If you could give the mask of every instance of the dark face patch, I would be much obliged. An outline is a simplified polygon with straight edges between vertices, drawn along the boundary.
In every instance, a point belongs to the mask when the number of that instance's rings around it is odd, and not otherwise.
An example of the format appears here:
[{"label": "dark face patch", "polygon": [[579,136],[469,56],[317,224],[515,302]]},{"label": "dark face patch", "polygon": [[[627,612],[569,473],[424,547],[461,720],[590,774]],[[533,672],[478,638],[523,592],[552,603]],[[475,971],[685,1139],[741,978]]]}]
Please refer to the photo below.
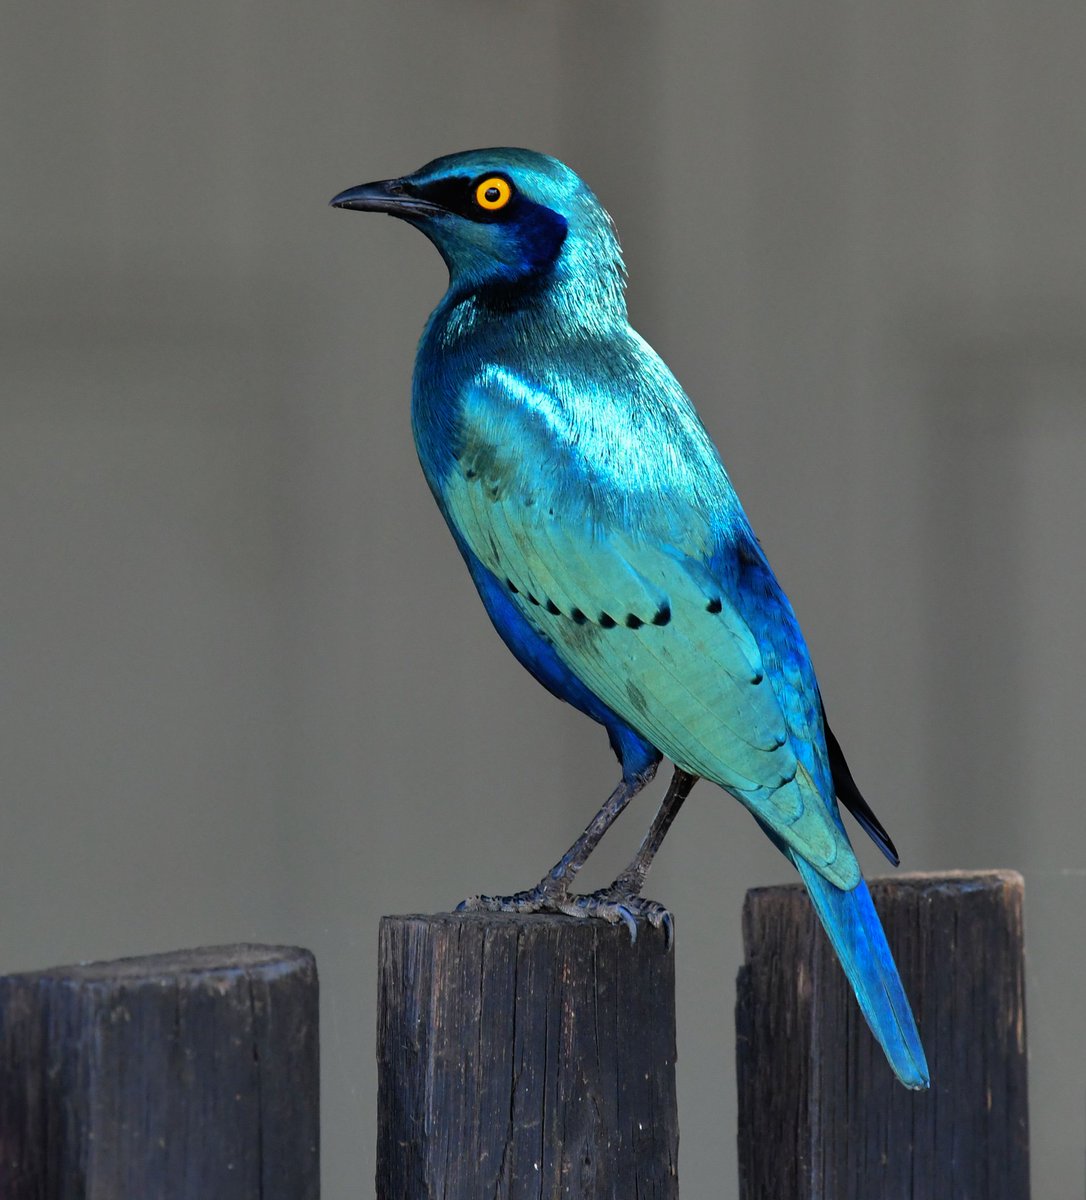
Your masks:
[{"label": "dark face patch", "polygon": [[[519,266],[524,275],[533,275],[546,270],[556,261],[567,235],[568,223],[562,215],[529,199],[520,192],[512,178],[503,172],[489,172],[482,176],[472,177],[461,175],[440,178],[420,184],[405,180],[402,185],[407,194],[435,203],[451,214],[474,223],[501,227],[494,234],[513,243],[520,258]],[[508,201],[498,208],[487,208],[476,197],[481,193],[485,199],[489,192],[480,188],[480,183],[502,181],[511,189]]]},{"label": "dark face patch", "polygon": [[[485,176],[473,177],[462,175],[443,177],[420,184],[405,179],[403,186],[407,193],[439,205],[449,212],[470,220],[484,222],[508,222],[524,199],[512,179],[503,172],[488,172]],[[510,189],[509,201],[497,209],[478,203],[479,185],[484,182],[495,184],[503,183]]]}]

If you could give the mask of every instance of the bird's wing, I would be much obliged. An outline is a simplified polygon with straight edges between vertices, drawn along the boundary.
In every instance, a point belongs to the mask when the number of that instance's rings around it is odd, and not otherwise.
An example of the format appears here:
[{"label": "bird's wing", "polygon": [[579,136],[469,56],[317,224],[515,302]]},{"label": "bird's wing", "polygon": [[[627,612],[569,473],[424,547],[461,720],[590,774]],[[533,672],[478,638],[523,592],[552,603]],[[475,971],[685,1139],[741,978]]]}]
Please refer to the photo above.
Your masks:
[{"label": "bird's wing", "polygon": [[843,830],[829,809],[796,746],[757,641],[748,624],[701,559],[622,519],[574,485],[563,467],[547,475],[521,469],[540,450],[554,460],[556,445],[534,448],[532,420],[521,424],[513,408],[503,409],[497,422],[492,402],[481,415],[465,407],[468,425],[459,462],[442,489],[444,510],[470,548],[506,587],[519,610],[554,647],[567,666],[607,705],[683,769],[715,781],[743,802],[784,841],[834,884],[851,889],[859,879],[859,868]]}]

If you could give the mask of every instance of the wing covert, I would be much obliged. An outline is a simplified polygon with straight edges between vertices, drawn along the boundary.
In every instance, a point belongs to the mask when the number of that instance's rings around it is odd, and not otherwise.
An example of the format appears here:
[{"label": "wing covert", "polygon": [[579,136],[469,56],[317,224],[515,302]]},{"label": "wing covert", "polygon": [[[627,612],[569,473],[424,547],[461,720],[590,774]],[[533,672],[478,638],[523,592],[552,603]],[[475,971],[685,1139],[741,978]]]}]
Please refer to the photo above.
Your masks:
[{"label": "wing covert", "polygon": [[[793,749],[791,733],[750,627],[691,547],[689,527],[682,547],[660,537],[655,513],[616,523],[606,505],[593,503],[592,477],[568,443],[558,447],[570,460],[554,469],[555,440],[546,437],[546,456],[533,458],[533,413],[519,414],[507,404],[489,407],[466,427],[463,452],[443,488],[443,508],[471,549],[508,590],[521,613],[552,644],[565,663],[607,705],[683,769],[715,781],[737,797],[830,880],[847,889],[859,881],[859,868],[846,838]],[[507,447],[525,446],[525,453],[514,457]],[[538,469],[539,462],[553,464],[549,475]]]}]

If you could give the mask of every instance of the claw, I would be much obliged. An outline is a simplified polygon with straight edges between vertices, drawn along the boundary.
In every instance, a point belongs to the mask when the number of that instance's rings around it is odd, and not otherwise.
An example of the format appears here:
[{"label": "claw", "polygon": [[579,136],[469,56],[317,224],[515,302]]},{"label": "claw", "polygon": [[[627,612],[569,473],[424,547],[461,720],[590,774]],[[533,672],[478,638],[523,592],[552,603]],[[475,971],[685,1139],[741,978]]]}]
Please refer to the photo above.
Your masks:
[{"label": "claw", "polygon": [[631,945],[636,943],[638,932],[636,919],[626,906],[621,904],[617,906],[617,914],[620,919],[624,921],[629,932]]}]

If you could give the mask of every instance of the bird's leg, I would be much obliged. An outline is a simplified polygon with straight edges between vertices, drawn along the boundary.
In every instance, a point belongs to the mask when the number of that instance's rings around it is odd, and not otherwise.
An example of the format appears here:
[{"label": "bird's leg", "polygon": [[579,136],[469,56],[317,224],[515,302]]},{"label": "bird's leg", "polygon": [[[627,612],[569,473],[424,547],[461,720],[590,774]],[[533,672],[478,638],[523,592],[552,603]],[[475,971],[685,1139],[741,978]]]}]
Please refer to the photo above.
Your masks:
[{"label": "bird's leg", "polygon": [[634,858],[607,890],[624,893],[633,896],[639,895],[654,858],[679,811],[699,777],[676,768],[662,803]]},{"label": "bird's leg", "polygon": [[570,901],[587,915],[599,917],[613,922],[624,921],[630,930],[632,940],[636,938],[636,919],[643,916],[656,928],[663,926],[668,946],[673,940],[673,922],[670,912],[658,902],[643,898],[640,894],[653,859],[682,805],[699,778],[677,767],[662,803],[633,860],[610,886],[588,895],[572,897]]},{"label": "bird's leg", "polygon": [[585,916],[590,914],[573,908],[569,892],[570,883],[586,861],[607,830],[633,797],[653,778],[656,768],[654,764],[641,774],[621,781],[578,839],[536,886],[526,891],[507,896],[473,896],[461,903],[457,909],[528,913],[544,911],[565,912],[571,915]]}]

